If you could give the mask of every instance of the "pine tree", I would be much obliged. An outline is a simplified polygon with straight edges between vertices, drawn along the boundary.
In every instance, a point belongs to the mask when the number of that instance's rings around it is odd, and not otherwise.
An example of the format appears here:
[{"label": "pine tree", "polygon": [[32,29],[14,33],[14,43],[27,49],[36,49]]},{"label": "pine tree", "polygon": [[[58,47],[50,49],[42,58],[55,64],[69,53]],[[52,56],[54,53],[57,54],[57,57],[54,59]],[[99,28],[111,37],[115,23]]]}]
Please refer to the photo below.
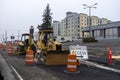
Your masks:
[{"label": "pine tree", "polygon": [[49,4],[47,4],[46,9],[45,9],[42,17],[44,18],[42,19],[43,23],[40,25],[38,25],[38,29],[41,30],[51,30],[52,29],[51,26],[52,19],[51,14],[52,16],[51,10],[49,6]]}]

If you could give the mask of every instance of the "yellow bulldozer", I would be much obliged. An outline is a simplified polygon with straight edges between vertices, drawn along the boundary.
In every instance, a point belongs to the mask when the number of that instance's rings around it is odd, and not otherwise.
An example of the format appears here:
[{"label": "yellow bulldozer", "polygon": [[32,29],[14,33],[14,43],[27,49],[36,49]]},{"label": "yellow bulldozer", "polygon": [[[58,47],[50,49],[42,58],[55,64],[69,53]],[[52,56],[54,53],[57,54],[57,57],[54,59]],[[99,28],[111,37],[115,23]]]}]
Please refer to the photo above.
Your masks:
[{"label": "yellow bulldozer", "polygon": [[53,31],[51,30],[40,30],[38,34],[40,35],[38,35],[37,46],[37,50],[35,56],[36,57],[38,57],[40,61],[46,62],[44,63],[47,65],[63,65],[67,64],[67,57],[69,53],[69,51],[67,50],[63,50],[62,44],[58,42],[54,39],[52,33],[53,35]]},{"label": "yellow bulldozer", "polygon": [[40,61],[45,63],[47,65],[63,65],[67,64],[67,57],[69,53],[69,51],[67,50],[63,50],[62,43],[57,42],[53,37],[53,31],[51,30],[40,30],[38,33],[38,38],[36,42],[34,42],[33,37],[34,37],[33,34],[34,31],[33,26],[31,26],[29,34],[28,33],[22,34],[22,36],[21,40],[18,45],[15,51],[16,54],[21,54],[26,53],[28,49],[30,49],[34,51],[34,59],[36,62],[40,62]]},{"label": "yellow bulldozer", "polygon": [[27,50],[30,49],[34,51],[35,53],[36,51],[36,45],[33,39],[33,34],[34,30],[33,26],[31,26],[30,31],[31,32],[22,34],[21,39],[14,51],[14,54],[22,54],[26,53]]}]

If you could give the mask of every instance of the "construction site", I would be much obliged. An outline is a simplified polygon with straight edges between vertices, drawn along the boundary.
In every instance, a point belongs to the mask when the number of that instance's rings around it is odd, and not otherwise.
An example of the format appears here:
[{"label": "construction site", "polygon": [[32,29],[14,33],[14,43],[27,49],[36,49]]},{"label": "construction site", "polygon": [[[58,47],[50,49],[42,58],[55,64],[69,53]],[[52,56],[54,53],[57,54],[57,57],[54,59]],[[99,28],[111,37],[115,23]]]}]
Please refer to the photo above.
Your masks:
[{"label": "construction site", "polygon": [[118,44],[120,41],[119,39],[107,40],[98,40],[98,42],[90,43],[84,43],[81,41],[75,41],[71,42],[61,43],[52,38],[52,33],[54,33],[50,30],[42,30],[38,32],[38,40],[34,41],[33,37],[35,36],[33,34],[34,30],[32,25],[29,30],[29,33],[26,33],[22,34],[21,41],[15,44],[15,43],[8,42],[10,43],[1,43],[0,46],[0,68],[1,76],[2,76],[1,80],[74,80],[72,79],[81,80],[119,80],[120,78],[120,45]]}]

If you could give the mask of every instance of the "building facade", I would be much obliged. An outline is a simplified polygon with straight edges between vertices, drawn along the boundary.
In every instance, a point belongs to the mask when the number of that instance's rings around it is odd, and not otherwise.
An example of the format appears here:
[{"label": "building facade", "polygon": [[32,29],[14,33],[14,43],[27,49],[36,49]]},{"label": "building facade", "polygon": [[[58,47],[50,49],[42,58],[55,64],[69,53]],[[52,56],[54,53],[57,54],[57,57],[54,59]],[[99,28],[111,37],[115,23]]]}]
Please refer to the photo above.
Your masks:
[{"label": "building facade", "polygon": [[104,18],[101,18],[101,25],[104,24],[108,24],[108,19]]},{"label": "building facade", "polygon": [[[97,25],[102,25],[110,23],[111,21],[105,18],[100,18],[96,16],[91,16],[90,20],[92,21],[89,21],[89,16],[87,14],[81,13],[80,14],[75,12],[66,12],[66,16],[63,20],[59,21],[53,21],[53,25],[52,23],[54,33],[54,37],[61,36],[65,37],[64,36],[72,37],[73,40],[76,39],[82,38],[84,35],[84,37],[88,37],[89,36],[89,32],[88,31],[84,32],[84,34],[83,36],[82,30],[83,28],[88,27],[89,29],[89,25],[88,22],[92,22],[89,24],[94,27],[99,26]],[[98,32],[100,31],[94,31],[98,34],[94,34],[97,36],[100,34]]]},{"label": "building facade", "polygon": [[62,21],[61,19],[60,30],[60,36],[64,36],[63,37],[67,35],[67,31],[66,24],[66,19],[65,17]]},{"label": "building facade", "polygon": [[[87,14],[81,13],[80,12],[79,20],[78,33],[79,38],[82,38],[82,30],[81,32],[82,28],[89,26],[88,25],[88,18]],[[85,33],[84,36],[86,37],[90,34],[87,33]]]},{"label": "building facade", "polygon": [[79,19],[79,14],[77,13],[71,12],[67,12],[66,15],[66,22],[67,20],[66,24],[67,32],[67,36],[72,37],[73,40],[77,39],[79,36],[78,37],[78,33]]},{"label": "building facade", "polygon": [[58,21],[53,21],[52,25],[53,29],[53,36],[55,37],[60,36],[60,27],[61,23]]},{"label": "building facade", "polygon": [[91,26],[98,26],[99,18],[96,16],[91,16]]}]

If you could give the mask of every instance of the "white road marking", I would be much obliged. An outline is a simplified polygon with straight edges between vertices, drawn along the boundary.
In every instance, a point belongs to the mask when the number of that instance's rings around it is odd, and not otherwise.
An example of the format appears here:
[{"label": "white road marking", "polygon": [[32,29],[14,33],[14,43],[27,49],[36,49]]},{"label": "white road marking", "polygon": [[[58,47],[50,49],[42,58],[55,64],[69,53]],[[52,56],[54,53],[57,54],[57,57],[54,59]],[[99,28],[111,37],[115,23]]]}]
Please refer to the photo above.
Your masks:
[{"label": "white road marking", "polygon": [[103,69],[111,71],[118,73],[120,73],[120,70],[108,67],[100,65],[101,64],[97,64],[89,61],[82,61],[82,63],[88,65],[97,67]]},{"label": "white road marking", "polygon": [[15,73],[16,73],[20,80],[24,80],[23,79],[14,67],[11,65],[12,68]]}]

